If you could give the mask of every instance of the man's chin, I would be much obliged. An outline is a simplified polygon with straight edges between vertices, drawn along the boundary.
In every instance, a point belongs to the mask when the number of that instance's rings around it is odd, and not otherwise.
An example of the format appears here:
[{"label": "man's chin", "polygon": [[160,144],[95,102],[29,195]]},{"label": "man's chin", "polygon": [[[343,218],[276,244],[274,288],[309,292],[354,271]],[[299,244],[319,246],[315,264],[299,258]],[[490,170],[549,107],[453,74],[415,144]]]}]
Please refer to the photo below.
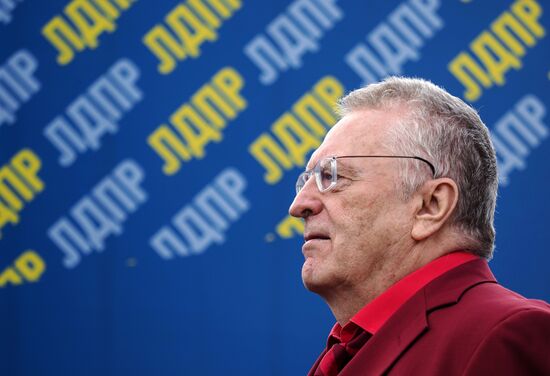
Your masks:
[{"label": "man's chin", "polygon": [[303,268],[302,271],[302,279],[304,287],[308,290],[314,293],[320,294],[328,288],[330,284],[330,282],[327,278],[319,275],[321,273],[316,273],[312,270]]}]

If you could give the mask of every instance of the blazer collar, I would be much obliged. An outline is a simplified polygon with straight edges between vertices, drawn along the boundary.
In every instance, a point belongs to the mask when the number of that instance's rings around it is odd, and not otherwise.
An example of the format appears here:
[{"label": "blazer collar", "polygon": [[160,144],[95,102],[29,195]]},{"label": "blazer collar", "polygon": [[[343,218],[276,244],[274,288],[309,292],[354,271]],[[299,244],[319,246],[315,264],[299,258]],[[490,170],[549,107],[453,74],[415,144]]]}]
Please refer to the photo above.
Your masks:
[{"label": "blazer collar", "polygon": [[440,307],[454,305],[459,301],[464,292],[478,284],[496,281],[484,259],[478,259],[466,263],[457,267],[437,278],[419,291],[398,310],[392,316],[352,359],[341,372],[340,376],[379,375],[384,373],[409,346],[410,344],[429,330],[427,317],[430,312]]}]

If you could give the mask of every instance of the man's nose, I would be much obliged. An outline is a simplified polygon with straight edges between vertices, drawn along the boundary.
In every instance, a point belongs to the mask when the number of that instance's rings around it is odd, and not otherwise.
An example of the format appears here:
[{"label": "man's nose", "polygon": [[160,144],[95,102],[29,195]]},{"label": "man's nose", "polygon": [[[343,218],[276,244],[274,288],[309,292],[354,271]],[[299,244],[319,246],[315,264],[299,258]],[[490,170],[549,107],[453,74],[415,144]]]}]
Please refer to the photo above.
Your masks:
[{"label": "man's nose", "polygon": [[311,176],[302,188],[296,195],[289,209],[289,215],[300,218],[306,218],[312,215],[315,215],[321,211],[322,207],[321,194],[316,186],[315,177]]}]

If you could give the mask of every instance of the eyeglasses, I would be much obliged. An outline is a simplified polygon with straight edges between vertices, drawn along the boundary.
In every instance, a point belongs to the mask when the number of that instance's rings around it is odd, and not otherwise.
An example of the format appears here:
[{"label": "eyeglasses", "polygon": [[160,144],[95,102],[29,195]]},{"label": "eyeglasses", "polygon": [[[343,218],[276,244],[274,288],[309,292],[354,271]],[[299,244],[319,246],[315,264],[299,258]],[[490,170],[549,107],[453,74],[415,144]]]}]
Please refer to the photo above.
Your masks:
[{"label": "eyeglasses", "polygon": [[433,176],[435,176],[435,169],[434,165],[425,159],[415,156],[400,156],[378,155],[358,155],[354,156],[334,156],[325,158],[321,160],[311,169],[300,174],[296,183],[296,195],[300,192],[312,175],[315,175],[317,186],[321,193],[329,191],[335,187],[338,178],[337,167],[337,159],[350,158],[397,158],[414,159],[419,160],[425,163],[429,166]]}]

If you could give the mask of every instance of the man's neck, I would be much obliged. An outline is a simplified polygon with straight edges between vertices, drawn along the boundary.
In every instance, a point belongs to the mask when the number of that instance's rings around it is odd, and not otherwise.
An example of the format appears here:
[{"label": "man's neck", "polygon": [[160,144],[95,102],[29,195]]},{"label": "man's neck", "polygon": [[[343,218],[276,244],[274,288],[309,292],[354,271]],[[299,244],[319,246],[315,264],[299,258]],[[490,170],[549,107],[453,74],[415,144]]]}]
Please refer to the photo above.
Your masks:
[{"label": "man's neck", "polygon": [[340,291],[337,293],[330,296],[325,296],[324,298],[331,310],[338,323],[343,326],[350,321],[350,319],[366,305],[375,299],[400,279],[385,280],[371,285],[377,288],[370,288],[367,286],[361,289],[349,289],[345,291]]},{"label": "man's neck", "polygon": [[371,272],[366,280],[362,283],[352,286],[341,286],[327,294],[322,295],[329,306],[339,324],[343,326],[358,312],[364,307],[404,277],[432,261],[446,252],[430,253],[423,251],[419,247],[411,250],[401,257],[394,257],[392,261],[380,266]]}]

